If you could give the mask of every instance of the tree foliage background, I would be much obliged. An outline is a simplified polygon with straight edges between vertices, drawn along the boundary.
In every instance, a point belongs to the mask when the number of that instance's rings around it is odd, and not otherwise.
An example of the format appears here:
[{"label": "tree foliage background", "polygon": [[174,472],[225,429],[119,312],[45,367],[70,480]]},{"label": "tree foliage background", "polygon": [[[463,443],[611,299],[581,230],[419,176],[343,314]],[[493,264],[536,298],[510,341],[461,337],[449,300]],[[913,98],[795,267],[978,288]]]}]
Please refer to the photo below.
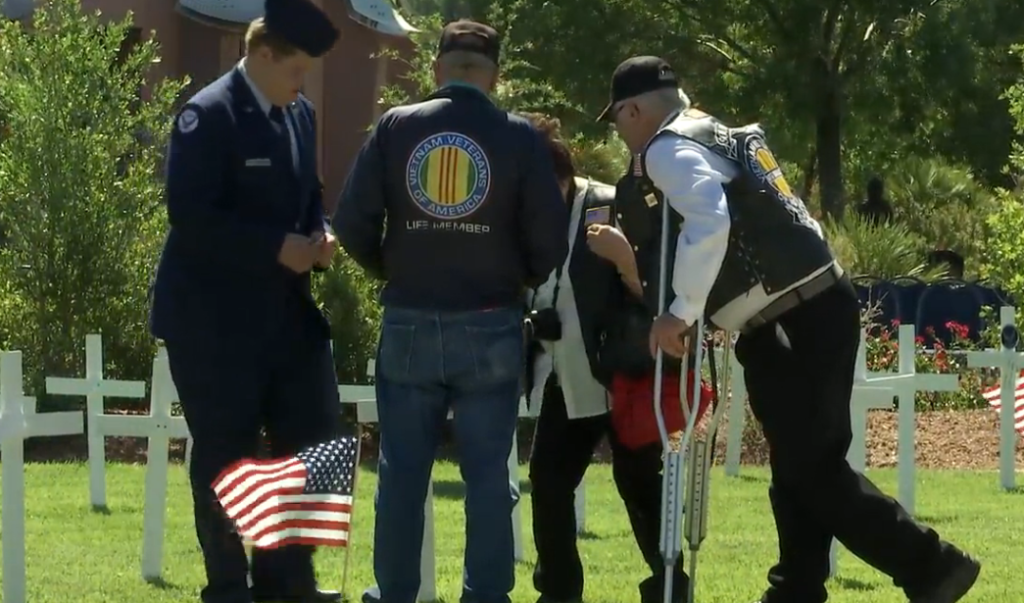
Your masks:
[{"label": "tree foliage background", "polygon": [[[609,74],[623,58],[654,53],[671,60],[698,106],[732,124],[761,121],[791,181],[826,224],[830,241],[848,271],[886,277],[920,273],[927,251],[946,247],[966,256],[968,277],[989,278],[1024,300],[1024,197],[1018,178],[1024,171],[1024,4],[1016,0],[851,0],[837,4],[808,0],[452,0],[403,0],[400,4],[419,28],[414,55],[394,59],[408,62],[408,77],[381,93],[383,106],[417,100],[433,90],[432,64],[439,30],[445,21],[466,16],[488,21],[505,34],[503,79],[494,101],[512,111],[540,111],[560,117],[582,173],[612,184],[625,172],[629,154],[619,140],[593,117],[606,101]],[[160,172],[170,120],[185,82],[153,79],[149,69],[160,57],[154,41],[125,45],[132,18],[105,23],[95,14],[83,13],[77,0],[53,0],[42,4],[31,23],[0,22],[0,323],[0,349],[24,349],[33,392],[40,395],[42,375],[81,375],[85,334],[102,332],[107,370],[119,378],[146,379],[154,350],[146,326],[148,284],[166,229]],[[314,291],[332,320],[339,378],[350,382],[364,377],[379,319],[377,287],[343,256],[332,271],[317,277]],[[846,210],[863,198],[864,183],[874,174],[883,177],[897,220],[889,226],[868,225]]]},{"label": "tree foliage background", "polygon": [[[147,72],[159,58],[157,44],[148,40],[122,53],[131,25],[130,17],[102,26],[97,16],[82,13],[76,1],[55,0],[36,13],[32,27],[12,22],[0,22],[0,111],[4,124],[0,148],[0,225],[3,237],[0,253],[0,332],[4,349],[25,350],[27,373],[38,387],[44,374],[76,376],[84,369],[84,339],[87,333],[102,333],[110,369],[124,378],[147,378],[151,369],[154,345],[146,330],[147,284],[161,244],[164,218],[160,172],[171,107],[183,81],[146,82]],[[139,91],[147,85],[148,95],[140,99]]]}]

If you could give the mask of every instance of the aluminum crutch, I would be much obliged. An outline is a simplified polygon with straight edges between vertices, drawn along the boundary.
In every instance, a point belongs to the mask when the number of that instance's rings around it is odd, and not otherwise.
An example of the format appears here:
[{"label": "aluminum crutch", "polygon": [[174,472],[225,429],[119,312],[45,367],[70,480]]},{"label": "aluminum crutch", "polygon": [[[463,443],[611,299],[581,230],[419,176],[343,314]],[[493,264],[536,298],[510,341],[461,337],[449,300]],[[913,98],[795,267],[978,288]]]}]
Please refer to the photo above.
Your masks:
[{"label": "aluminum crutch", "polygon": [[[680,525],[683,513],[682,498],[684,454],[695,425],[697,413],[690,413],[683,436],[676,449],[671,445],[661,404],[663,387],[662,382],[665,360],[663,350],[656,350],[653,404],[658,428],[664,451],[659,550],[663,558],[665,570],[663,603],[671,603],[675,565],[682,548],[682,531]],[[665,311],[665,293],[667,282],[667,268],[669,203],[662,201],[662,222],[658,286],[658,316]],[[693,357],[700,373],[702,345],[697,345]],[[698,322],[695,329],[695,341],[701,342],[703,338],[703,325]],[[682,360],[683,375],[687,375],[686,370],[689,353],[688,349]],[[699,399],[700,379],[695,379],[695,399]],[[681,390],[685,391],[686,380],[681,385]]]},{"label": "aluminum crutch", "polygon": [[707,534],[707,519],[710,500],[709,496],[710,470],[713,463],[716,445],[718,425],[726,407],[729,393],[731,354],[729,344],[731,340],[731,333],[725,332],[726,345],[723,349],[723,369],[720,380],[712,341],[708,356],[710,377],[713,390],[713,411],[708,425],[705,439],[694,440],[689,461],[689,468],[685,522],[684,529],[690,552],[689,567],[689,583],[688,602],[693,603],[695,596],[697,558],[700,547]]}]

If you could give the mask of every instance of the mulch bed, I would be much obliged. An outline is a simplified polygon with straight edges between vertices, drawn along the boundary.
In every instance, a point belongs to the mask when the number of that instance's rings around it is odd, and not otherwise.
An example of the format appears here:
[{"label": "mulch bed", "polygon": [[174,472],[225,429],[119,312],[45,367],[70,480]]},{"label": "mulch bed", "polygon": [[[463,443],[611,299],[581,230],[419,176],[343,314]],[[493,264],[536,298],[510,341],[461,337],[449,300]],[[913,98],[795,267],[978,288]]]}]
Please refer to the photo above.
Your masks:
[{"label": "mulch bed", "polygon": [[[999,461],[999,420],[997,414],[989,409],[968,411],[938,411],[918,413],[916,433],[916,463],[921,468],[997,469]],[[868,419],[867,442],[868,462],[871,467],[891,467],[896,465],[897,451],[897,414],[889,411],[870,411]],[[87,460],[87,446],[85,436],[64,437],[28,440],[25,446],[26,461],[34,462],[74,462]],[[106,439],[106,457],[109,462],[145,463],[147,442],[144,438],[110,437]],[[756,426],[747,421],[741,458],[743,464],[765,464],[767,456],[765,444]],[[524,421],[520,428],[520,458],[525,459],[529,453],[532,427]],[[363,434],[365,461],[375,458],[375,437],[371,431]],[[171,460],[180,462],[184,456],[184,441],[171,441]],[[718,463],[724,460],[726,424],[724,418],[718,441]],[[1024,438],[1017,438],[1017,463],[1024,467]],[[607,461],[609,456],[607,446],[602,446],[598,453],[599,460]],[[441,450],[442,455],[450,457],[447,450]]]}]

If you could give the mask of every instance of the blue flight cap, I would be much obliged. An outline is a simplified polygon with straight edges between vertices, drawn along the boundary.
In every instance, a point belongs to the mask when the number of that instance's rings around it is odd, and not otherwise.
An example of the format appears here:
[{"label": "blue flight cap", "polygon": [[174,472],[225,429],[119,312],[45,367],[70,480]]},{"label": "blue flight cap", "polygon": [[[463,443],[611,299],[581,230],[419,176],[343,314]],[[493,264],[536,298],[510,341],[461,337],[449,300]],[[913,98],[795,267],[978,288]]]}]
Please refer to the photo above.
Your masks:
[{"label": "blue flight cap", "polygon": [[282,39],[292,46],[315,58],[323,55],[333,47],[339,36],[339,32],[325,13],[318,7],[308,0],[265,0],[264,13],[264,23],[268,31]]}]

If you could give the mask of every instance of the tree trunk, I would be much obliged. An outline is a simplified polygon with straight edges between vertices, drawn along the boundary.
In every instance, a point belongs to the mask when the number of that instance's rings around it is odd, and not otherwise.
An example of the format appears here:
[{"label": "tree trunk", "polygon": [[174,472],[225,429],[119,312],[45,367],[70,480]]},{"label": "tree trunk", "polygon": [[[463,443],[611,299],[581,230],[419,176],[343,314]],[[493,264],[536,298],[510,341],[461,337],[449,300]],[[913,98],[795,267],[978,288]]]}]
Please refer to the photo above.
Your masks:
[{"label": "tree trunk", "polygon": [[841,219],[844,207],[842,171],[842,139],[841,88],[839,76],[831,70],[826,61],[819,61],[816,66],[816,81],[819,101],[817,109],[816,132],[817,165],[821,207],[824,214],[835,219]]},{"label": "tree trunk", "polygon": [[804,171],[804,177],[800,194],[805,203],[809,200],[814,188],[817,177],[817,149],[815,148],[808,159]]}]

